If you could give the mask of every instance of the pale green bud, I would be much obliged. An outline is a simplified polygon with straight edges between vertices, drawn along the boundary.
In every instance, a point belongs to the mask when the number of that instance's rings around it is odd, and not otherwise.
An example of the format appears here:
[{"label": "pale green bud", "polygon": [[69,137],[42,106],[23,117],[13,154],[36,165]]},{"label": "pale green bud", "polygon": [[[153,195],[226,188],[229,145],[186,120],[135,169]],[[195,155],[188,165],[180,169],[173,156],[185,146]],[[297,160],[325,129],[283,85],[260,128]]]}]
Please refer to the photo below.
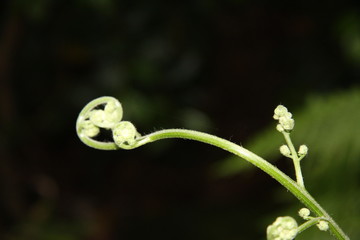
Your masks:
[{"label": "pale green bud", "polygon": [[115,122],[117,123],[118,122],[122,119],[123,113],[122,107],[120,103],[121,102],[115,101],[109,101],[106,105],[104,109],[104,111],[107,116],[108,121]]},{"label": "pale green bud", "polygon": [[286,112],[283,116],[283,117],[288,118],[292,118],[292,114],[290,112]]},{"label": "pale green bud", "polygon": [[113,138],[115,143],[120,147],[133,145],[136,141],[136,137],[139,135],[134,125],[130,122],[126,121],[123,121],[116,124],[116,125],[113,129]]},{"label": "pale green bud", "polygon": [[318,226],[319,230],[323,231],[327,231],[329,229],[329,225],[327,221],[321,220],[317,223],[317,228]]},{"label": "pale green bud", "polygon": [[288,157],[292,156],[291,155],[291,152],[288,146],[286,145],[282,145],[280,148],[280,153],[285,156]]},{"label": "pale green bud", "polygon": [[280,125],[282,124],[277,124],[276,129],[280,132],[284,132],[284,128]]},{"label": "pale green bud", "polygon": [[91,111],[90,114],[90,119],[96,126],[109,129],[114,127],[117,123],[121,121],[123,114],[122,108],[121,104],[117,101],[109,101],[106,105],[104,109],[105,110],[96,109]]},{"label": "pale green bud", "polygon": [[104,111],[110,113],[114,112],[119,107],[119,103],[115,101],[109,101],[105,106]]},{"label": "pale green bud", "polygon": [[280,117],[279,120],[280,125],[285,129],[283,130],[289,131],[293,130],[295,123],[294,119],[285,117]]},{"label": "pale green bud", "polygon": [[88,137],[94,137],[98,135],[100,131],[98,127],[94,125],[91,121],[87,120],[83,122],[81,126],[82,128],[82,129],[81,133]]},{"label": "pale green bud", "polygon": [[93,124],[97,125],[101,125],[104,121],[105,117],[105,114],[103,110],[92,110],[90,113],[90,120]]},{"label": "pale green bud", "polygon": [[306,220],[307,220],[310,215],[310,210],[306,208],[301,208],[298,213],[299,213],[299,216]]},{"label": "pale green bud", "polygon": [[267,228],[267,240],[292,240],[296,237],[297,233],[297,228],[298,226],[296,220],[291,217],[288,216],[284,217],[278,217],[274,223]]},{"label": "pale green bud", "polygon": [[308,151],[308,147],[305,145],[301,145],[299,148],[298,154],[301,156],[303,156],[307,155]]},{"label": "pale green bud", "polygon": [[273,118],[277,120],[281,117],[283,117],[287,112],[288,114],[288,111],[286,107],[282,105],[278,105],[275,109],[274,111],[274,115]]}]

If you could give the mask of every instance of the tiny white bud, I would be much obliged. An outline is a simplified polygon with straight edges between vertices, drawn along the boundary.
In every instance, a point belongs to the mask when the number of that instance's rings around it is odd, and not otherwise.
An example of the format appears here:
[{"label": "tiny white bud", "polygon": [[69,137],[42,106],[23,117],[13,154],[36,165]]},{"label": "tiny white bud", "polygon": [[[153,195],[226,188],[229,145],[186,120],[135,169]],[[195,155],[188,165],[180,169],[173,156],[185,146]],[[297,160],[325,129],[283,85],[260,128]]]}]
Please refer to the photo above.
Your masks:
[{"label": "tiny white bud", "polygon": [[284,128],[280,125],[282,124],[277,124],[276,128],[278,130],[276,131],[283,132],[284,132]]},{"label": "tiny white bud", "polygon": [[293,130],[295,123],[294,119],[285,117],[280,117],[279,120],[279,122],[284,129],[284,130],[289,131]]},{"label": "tiny white bud", "polygon": [[292,114],[289,112],[287,112],[283,114],[283,117],[288,118],[292,118]]},{"label": "tiny white bud", "polygon": [[109,101],[106,105],[104,109],[105,115],[106,113],[107,121],[116,123],[120,121],[122,119],[123,113],[122,107],[120,103],[121,102],[115,101]]},{"label": "tiny white bud", "polygon": [[123,115],[123,111],[120,102],[110,101],[106,104],[104,110],[96,109],[91,111],[90,114],[90,121],[97,126],[102,128],[106,128],[109,129],[114,127],[117,123],[121,121]]},{"label": "tiny white bud", "polygon": [[306,220],[307,220],[307,219],[310,215],[310,210],[306,208],[301,208],[298,213],[299,213],[299,216]]},{"label": "tiny white bud", "polygon": [[274,115],[273,118],[277,120],[281,117],[283,117],[287,112],[288,114],[288,111],[286,107],[282,105],[278,105],[275,109],[274,111]]},{"label": "tiny white bud", "polygon": [[114,112],[118,106],[116,106],[116,102],[114,101],[109,101],[105,106],[104,110],[105,112],[110,113]]},{"label": "tiny white bud", "polygon": [[288,157],[292,156],[291,155],[291,152],[288,146],[286,145],[282,145],[280,148],[280,153],[285,156]]},{"label": "tiny white bud", "polygon": [[299,148],[298,154],[301,156],[303,156],[307,155],[308,151],[308,147],[305,145],[301,145]]},{"label": "tiny white bud", "polygon": [[327,231],[329,229],[329,225],[327,221],[321,220],[317,223],[317,228],[318,226],[319,230],[323,231]]}]

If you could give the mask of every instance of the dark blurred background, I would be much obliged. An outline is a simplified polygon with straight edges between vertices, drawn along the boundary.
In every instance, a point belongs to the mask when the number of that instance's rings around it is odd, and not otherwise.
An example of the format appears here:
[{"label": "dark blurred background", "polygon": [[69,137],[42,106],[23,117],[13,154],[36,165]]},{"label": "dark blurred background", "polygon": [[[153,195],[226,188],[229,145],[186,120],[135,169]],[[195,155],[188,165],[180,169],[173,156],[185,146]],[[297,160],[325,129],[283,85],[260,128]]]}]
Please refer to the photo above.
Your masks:
[{"label": "dark blurred background", "polygon": [[[34,240],[201,239],[218,240],[265,239],[265,228],[280,215],[295,215],[302,205],[268,176],[253,167],[240,167],[235,164],[247,165],[241,160],[234,163],[226,152],[203,144],[188,141],[170,140],[154,143],[135,150],[107,152],[91,149],[80,142],[75,131],[76,118],[83,106],[96,97],[108,95],[118,98],[123,103],[125,119],[133,122],[141,133],[149,133],[158,129],[179,127],[205,131],[241,144],[276,162],[278,167],[293,176],[292,163],[276,153],[282,141],[275,129],[272,117],[274,107],[282,102],[295,114],[299,139],[296,144],[307,143],[313,154],[304,160],[305,182],[310,190],[353,239],[360,238],[359,228],[354,223],[359,220],[360,122],[360,95],[358,90],[360,77],[360,5],[356,0],[302,1],[195,0],[191,1],[40,0],[1,1],[0,42],[0,240]],[[296,239],[331,239],[329,234],[320,232],[313,228]],[[279,137],[278,144],[271,136]]]}]

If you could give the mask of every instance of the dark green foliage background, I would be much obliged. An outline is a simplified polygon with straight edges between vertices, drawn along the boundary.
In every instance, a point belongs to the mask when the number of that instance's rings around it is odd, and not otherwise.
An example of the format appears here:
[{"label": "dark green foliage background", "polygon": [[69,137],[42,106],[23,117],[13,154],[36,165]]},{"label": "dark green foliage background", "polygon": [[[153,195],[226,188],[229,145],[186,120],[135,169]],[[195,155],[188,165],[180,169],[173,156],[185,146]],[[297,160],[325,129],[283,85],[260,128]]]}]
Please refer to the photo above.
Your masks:
[{"label": "dark green foliage background", "polygon": [[[223,151],[197,143],[175,140],[159,142],[131,151],[103,152],[88,148],[79,141],[75,132],[76,115],[89,100],[104,95],[114,96],[123,102],[125,119],[133,121],[141,133],[172,127],[188,128],[209,132],[241,144],[269,159],[286,172],[292,174],[291,162],[275,154],[283,139],[275,130],[272,118],[274,106],[283,103],[295,114],[296,128],[293,135],[296,144],[309,144],[310,155],[303,160],[305,181],[309,189],[339,222],[352,239],[360,238],[355,222],[359,222],[360,101],[359,91],[360,67],[360,10],[358,1],[313,2],[210,0],[179,1],[51,0],[13,0],[0,3],[0,240],[34,239],[38,240],[187,239],[231,240],[236,239],[265,239],[265,228],[279,215],[295,215],[301,205],[269,177],[240,160],[236,162]],[[329,235],[312,229],[298,239],[332,239]]]}]

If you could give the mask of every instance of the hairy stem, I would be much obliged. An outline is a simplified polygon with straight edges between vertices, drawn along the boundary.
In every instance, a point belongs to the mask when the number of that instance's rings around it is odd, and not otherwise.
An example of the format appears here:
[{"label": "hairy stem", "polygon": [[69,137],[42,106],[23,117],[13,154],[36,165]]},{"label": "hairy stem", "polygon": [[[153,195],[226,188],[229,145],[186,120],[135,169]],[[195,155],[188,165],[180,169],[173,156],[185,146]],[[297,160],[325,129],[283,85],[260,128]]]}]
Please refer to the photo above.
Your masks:
[{"label": "hairy stem", "polygon": [[305,188],[293,180],[273,165],[259,156],[240,146],[227,140],[209,134],[191,130],[177,129],[170,129],[166,130],[161,130],[139,138],[137,144],[133,147],[138,147],[147,143],[163,139],[174,138],[190,139],[216,146],[236,155],[248,161],[268,174],[276,180],[287,189],[307,207],[312,210],[315,214],[329,222],[330,231],[338,240],[349,240],[349,238],[331,217],[316,201],[307,191]]}]

